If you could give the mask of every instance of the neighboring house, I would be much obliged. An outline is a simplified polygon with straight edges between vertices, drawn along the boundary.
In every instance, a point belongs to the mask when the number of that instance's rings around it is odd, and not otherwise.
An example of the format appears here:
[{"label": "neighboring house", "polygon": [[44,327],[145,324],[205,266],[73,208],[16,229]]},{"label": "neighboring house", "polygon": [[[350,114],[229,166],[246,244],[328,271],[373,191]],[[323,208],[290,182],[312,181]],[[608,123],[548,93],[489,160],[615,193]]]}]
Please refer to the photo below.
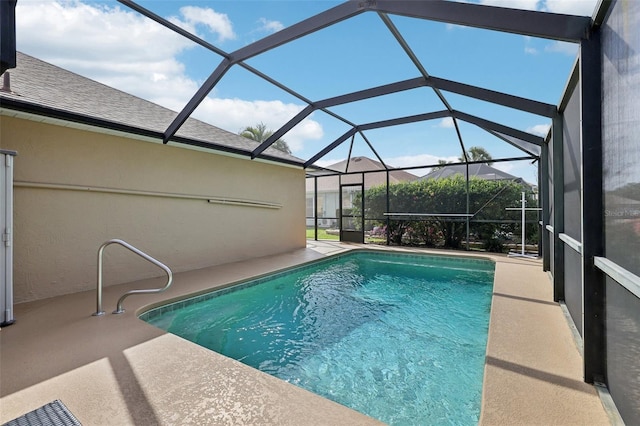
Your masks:
[{"label": "neighboring house", "polygon": [[[251,150],[258,146],[255,142],[194,119],[188,119],[168,145],[162,145],[162,134],[178,113],[18,52],[17,68],[9,70],[0,94],[0,149],[17,151],[14,164],[14,298],[17,303],[96,288],[96,251],[107,239],[120,238],[147,252],[177,272],[277,253],[304,247],[304,170],[299,159],[270,148],[261,159],[250,160]],[[162,271],[139,260],[135,255],[116,247],[108,249],[105,259],[105,283],[109,285],[161,275]]]},{"label": "neighboring house", "polygon": [[[319,227],[337,227],[340,196],[340,183],[343,185],[363,183],[364,189],[387,184],[387,173],[383,164],[367,157],[352,157],[347,164],[346,160],[327,166],[327,169],[348,173],[357,172],[366,172],[362,182],[362,174],[345,175],[339,180],[339,176],[326,176],[317,178],[318,204]],[[314,179],[308,178],[306,184],[306,204],[307,226],[314,226]],[[389,175],[389,183],[394,184],[404,182],[410,182],[418,179],[418,177],[408,172],[400,170],[390,170]],[[350,207],[353,192],[348,186],[344,194],[346,198],[344,203],[346,208]]]},{"label": "neighboring house", "polygon": [[[476,163],[468,165],[469,175],[470,178],[478,178],[488,180],[507,180],[522,184],[533,192],[533,199],[538,200],[538,185],[527,183],[523,178],[515,176],[483,163]],[[465,164],[453,164],[451,165],[445,165],[435,170],[420,178],[421,180],[447,178],[458,175],[466,178],[466,171],[467,169]]]},{"label": "neighboring house", "polygon": [[[508,180],[518,182],[524,182],[522,178],[517,177],[486,164],[475,163],[475,164],[468,164],[469,176],[471,178],[475,177],[487,180]],[[466,179],[467,173],[467,166],[464,164],[454,164],[452,165],[445,165],[432,171],[426,175],[420,178],[420,180],[447,178],[457,175],[460,175]]]}]

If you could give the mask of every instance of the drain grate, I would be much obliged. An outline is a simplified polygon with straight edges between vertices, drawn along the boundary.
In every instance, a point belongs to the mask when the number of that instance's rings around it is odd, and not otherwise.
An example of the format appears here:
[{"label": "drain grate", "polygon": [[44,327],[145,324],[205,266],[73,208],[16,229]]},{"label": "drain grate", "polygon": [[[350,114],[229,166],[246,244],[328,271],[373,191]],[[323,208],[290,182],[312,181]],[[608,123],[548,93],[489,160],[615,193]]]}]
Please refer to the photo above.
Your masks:
[{"label": "drain grate", "polygon": [[56,400],[41,407],[13,420],[6,423],[2,426],[81,426],[81,424],[60,400]]}]

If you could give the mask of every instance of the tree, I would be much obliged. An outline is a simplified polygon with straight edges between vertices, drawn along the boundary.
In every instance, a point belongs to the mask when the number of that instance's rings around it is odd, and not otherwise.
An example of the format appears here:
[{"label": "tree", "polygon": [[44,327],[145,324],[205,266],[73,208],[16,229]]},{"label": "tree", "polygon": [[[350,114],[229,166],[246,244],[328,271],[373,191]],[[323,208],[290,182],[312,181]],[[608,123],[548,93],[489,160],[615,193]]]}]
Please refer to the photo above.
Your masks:
[{"label": "tree", "polygon": [[432,168],[435,170],[438,170],[446,166],[446,165],[451,163],[452,162],[443,159],[439,159],[438,161],[438,165]]},{"label": "tree", "polygon": [[[480,161],[484,162],[488,165],[492,165],[493,161],[492,157],[487,150],[478,146],[474,146],[470,148],[466,152],[468,160],[473,162]],[[462,156],[458,159],[463,162],[465,161],[464,155],[460,155]]]},{"label": "tree", "polygon": [[[254,126],[248,126],[238,133],[239,135],[257,142],[261,143],[267,140],[274,132],[271,130],[269,130],[265,124],[262,122]],[[287,154],[292,154],[291,150],[287,143],[283,139],[279,139],[270,146]]]}]

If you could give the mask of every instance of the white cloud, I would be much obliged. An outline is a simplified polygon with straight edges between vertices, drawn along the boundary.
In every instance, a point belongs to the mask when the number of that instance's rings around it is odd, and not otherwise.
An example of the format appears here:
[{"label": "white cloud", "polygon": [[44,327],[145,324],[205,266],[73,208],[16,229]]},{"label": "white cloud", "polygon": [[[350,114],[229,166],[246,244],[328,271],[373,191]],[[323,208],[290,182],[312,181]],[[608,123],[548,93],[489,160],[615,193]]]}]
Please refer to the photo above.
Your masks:
[{"label": "white cloud", "polygon": [[16,26],[18,50],[119,89],[167,106],[158,96],[187,99],[197,90],[197,84],[185,76],[184,65],[176,59],[177,55],[191,46],[191,42],[156,23],[137,14],[120,8],[101,5],[87,5],[78,1],[62,2],[20,1],[16,8]]},{"label": "white cloud", "polygon": [[256,31],[267,33],[274,33],[279,31],[283,29],[284,25],[278,21],[272,21],[265,18],[260,18],[257,22],[261,25]]},{"label": "white cloud", "polygon": [[532,164],[531,161],[519,161],[517,162],[505,162],[493,163],[492,167],[510,174],[514,176],[523,178],[527,183],[538,185],[538,171],[537,164]]},{"label": "white cloud", "polygon": [[[299,105],[277,101],[250,101],[239,99],[222,99],[209,97],[204,100],[194,113],[194,117],[235,133],[248,126],[263,123],[270,129],[275,131],[304,108]],[[305,141],[319,139],[323,136],[323,130],[320,124],[308,117],[300,123],[283,137],[294,153],[302,150]]]},{"label": "white cloud", "polygon": [[598,0],[479,0],[479,3],[485,5],[509,8],[517,9],[546,11],[555,13],[587,16],[591,16],[594,10]]},{"label": "white cloud", "polygon": [[451,31],[454,30],[463,30],[468,28],[470,27],[455,24],[447,23],[446,25],[446,29]]},{"label": "white cloud", "polygon": [[545,51],[547,52],[560,53],[565,54],[571,56],[576,56],[578,51],[578,44],[558,41],[554,41],[553,43],[549,44],[545,47]]},{"label": "white cloud", "polygon": [[[591,17],[599,0],[479,0],[479,3],[485,5],[528,10],[535,10],[563,14],[587,16]],[[569,43],[557,41],[546,46],[544,50],[546,52],[560,53],[572,56],[575,56],[577,52],[577,45],[573,43]],[[525,50],[525,54],[539,54],[538,50],[526,45]]]},{"label": "white cloud", "polygon": [[122,55],[120,62],[125,63],[135,60],[146,61],[163,59],[185,49],[191,42],[154,22],[135,13],[124,10],[117,6],[111,7],[104,5],[89,6],[78,1],[64,2],[20,1],[16,8],[16,25],[18,48],[23,50],[26,46],[31,52],[40,53],[40,56],[67,56],[71,58],[76,56],[97,61],[101,59],[105,62],[117,54]]},{"label": "white cloud", "polygon": [[322,138],[324,134],[322,126],[316,121],[308,118],[304,120],[288,133],[284,137],[290,147],[294,153],[299,152],[303,149],[304,142],[311,140],[318,140]]},{"label": "white cloud", "polygon": [[452,117],[446,117],[441,119],[438,123],[434,125],[434,127],[445,128],[454,128],[454,122]]},{"label": "white cloud", "polygon": [[538,5],[538,0],[481,0],[480,3],[484,5],[495,6],[500,7],[531,10],[536,10]]},{"label": "white cloud", "polygon": [[539,135],[544,137],[547,135],[550,128],[550,124],[540,124],[532,126],[526,129],[527,132]]},{"label": "white cloud", "polygon": [[598,2],[598,0],[546,0],[543,5],[543,10],[555,13],[588,16],[592,16],[593,13]]},{"label": "white cloud", "polygon": [[231,21],[226,14],[216,12],[212,9],[192,6],[185,6],[180,8],[180,12],[185,21],[181,21],[178,17],[175,23],[194,33],[197,25],[204,25],[209,31],[218,35],[218,42],[223,42],[226,40],[231,40],[236,38]]},{"label": "white cloud", "polygon": [[[191,41],[134,12],[115,6],[85,4],[78,0],[64,1],[38,1],[20,0],[16,6],[18,50],[123,91],[177,111],[181,110],[197,90],[200,83],[188,76],[185,65],[177,59],[179,55],[195,45]],[[299,105],[277,101],[262,101],[235,99],[217,99],[211,93],[196,111],[194,117],[234,133],[247,126],[263,122],[275,131],[303,108]],[[187,6],[180,9],[181,18],[173,17],[172,21],[190,31],[203,26],[225,40],[235,37],[229,18],[210,9]],[[294,152],[301,150],[305,140],[322,138],[323,132],[321,125],[309,117],[286,135],[285,139]]]},{"label": "white cloud", "polygon": [[518,169],[517,168],[514,164],[506,163],[508,162],[500,162],[498,163],[493,163],[492,166],[493,167],[497,169],[510,174],[514,174],[514,170]]}]

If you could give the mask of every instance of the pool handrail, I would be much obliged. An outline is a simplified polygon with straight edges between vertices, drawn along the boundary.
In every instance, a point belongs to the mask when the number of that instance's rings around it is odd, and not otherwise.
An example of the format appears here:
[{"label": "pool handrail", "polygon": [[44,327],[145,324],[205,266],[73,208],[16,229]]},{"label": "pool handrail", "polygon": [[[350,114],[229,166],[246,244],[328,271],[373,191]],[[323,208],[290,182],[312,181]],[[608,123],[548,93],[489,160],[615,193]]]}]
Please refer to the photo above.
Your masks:
[{"label": "pool handrail", "polygon": [[153,294],[163,292],[169,288],[173,279],[172,270],[161,262],[128,243],[120,239],[111,239],[101,245],[98,251],[97,287],[97,307],[96,312],[91,315],[96,316],[100,316],[106,313],[102,310],[103,268],[103,253],[106,247],[112,244],[117,244],[122,246],[141,257],[164,270],[167,274],[168,279],[166,284],[163,288],[153,289],[147,289],[131,290],[123,294],[118,300],[116,309],[111,313],[116,314],[120,314],[125,312],[122,305],[125,298],[133,294]]}]

